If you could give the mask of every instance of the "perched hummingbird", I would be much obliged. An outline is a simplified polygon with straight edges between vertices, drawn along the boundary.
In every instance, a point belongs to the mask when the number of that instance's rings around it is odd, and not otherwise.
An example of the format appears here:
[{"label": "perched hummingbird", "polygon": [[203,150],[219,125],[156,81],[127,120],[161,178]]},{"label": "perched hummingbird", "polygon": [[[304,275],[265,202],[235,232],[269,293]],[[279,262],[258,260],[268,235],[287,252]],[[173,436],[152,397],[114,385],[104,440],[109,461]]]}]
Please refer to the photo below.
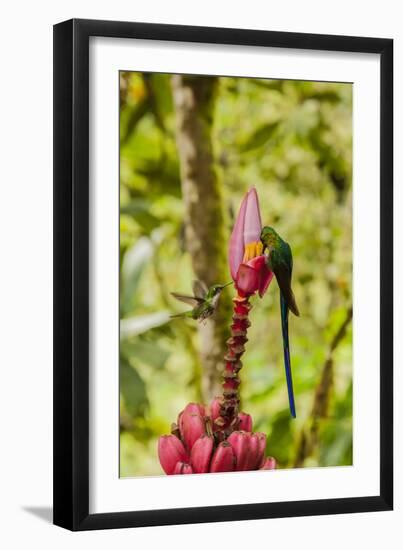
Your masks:
[{"label": "perched hummingbird", "polygon": [[221,292],[224,288],[232,283],[232,281],[223,285],[216,284],[208,288],[203,282],[195,280],[197,281],[193,281],[193,296],[179,294],[174,292],[170,294],[178,300],[179,300],[192,306],[192,310],[171,316],[171,318],[179,318],[177,317],[191,318],[195,320],[204,321],[213,315],[217,308],[219,299]]},{"label": "perched hummingbird", "polygon": [[289,340],[288,321],[289,309],[297,316],[299,316],[299,312],[291,286],[293,263],[291,248],[288,243],[284,241],[272,227],[267,226],[262,229],[260,238],[264,248],[268,250],[267,261],[267,266],[275,275],[280,291],[280,301],[282,332],[283,339],[284,359],[289,401],[291,415],[295,418],[296,414],[292,378]]}]

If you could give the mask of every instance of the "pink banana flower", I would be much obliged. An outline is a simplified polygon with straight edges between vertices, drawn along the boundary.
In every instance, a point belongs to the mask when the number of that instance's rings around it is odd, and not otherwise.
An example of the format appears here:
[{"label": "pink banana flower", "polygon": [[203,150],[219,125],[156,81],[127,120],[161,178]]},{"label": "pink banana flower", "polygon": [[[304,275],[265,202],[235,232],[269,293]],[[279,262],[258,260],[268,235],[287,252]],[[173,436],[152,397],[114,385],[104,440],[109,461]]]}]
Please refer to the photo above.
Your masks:
[{"label": "pink banana flower", "polygon": [[239,420],[239,429],[246,432],[252,432],[252,424],[253,424],[251,415],[241,412],[240,412],[238,416]]},{"label": "pink banana flower", "polygon": [[260,470],[271,470],[276,469],[276,460],[272,457],[267,457],[260,468]]},{"label": "pink banana flower", "polygon": [[235,455],[233,449],[228,441],[222,441],[218,446],[214,454],[212,459],[210,468],[210,472],[214,473],[223,472],[230,472],[234,470],[235,464]]},{"label": "pink banana flower", "polygon": [[266,442],[266,434],[258,432],[252,432],[253,421],[249,414],[241,412],[236,419],[235,425],[239,427],[230,433],[215,422],[219,416],[222,399],[217,397],[212,402],[209,407],[193,403],[188,404],[178,417],[178,423],[172,425],[172,434],[160,437],[158,445],[159,460],[163,469],[167,475],[179,475],[190,474],[272,469],[276,468],[276,461],[271,457],[265,458]]},{"label": "pink banana flower", "polygon": [[262,226],[258,196],[255,188],[251,188],[247,193],[242,201],[239,212],[234,225],[229,245],[229,262],[231,275],[239,294],[248,297],[258,292],[261,298],[264,295],[273,277],[273,273],[268,268],[266,264],[266,259],[263,253],[263,246],[260,240]]},{"label": "pink banana flower", "polygon": [[179,420],[179,429],[181,433],[184,445],[188,452],[191,450],[196,440],[206,433],[205,424],[205,412],[204,407],[193,403],[189,403],[180,415]]},{"label": "pink banana flower", "polygon": [[203,435],[196,440],[191,450],[190,460],[194,473],[207,473],[209,470],[211,456],[212,454],[214,441],[212,436]]},{"label": "pink banana flower", "polygon": [[178,462],[188,462],[188,456],[182,443],[175,435],[165,435],[159,438],[158,451],[159,459],[162,467],[167,475],[170,475],[174,473],[176,466]]},{"label": "pink banana flower", "polygon": [[[254,470],[258,469],[264,457],[266,438],[265,434],[257,433],[252,433],[240,431],[235,431],[229,436],[228,441],[231,445],[233,447],[236,458],[236,471]],[[262,437],[262,436],[264,436],[264,442]]]},{"label": "pink banana flower", "polygon": [[174,475],[179,474],[184,475],[193,473],[193,471],[192,467],[188,464],[184,462],[177,462],[175,469],[173,473]]}]

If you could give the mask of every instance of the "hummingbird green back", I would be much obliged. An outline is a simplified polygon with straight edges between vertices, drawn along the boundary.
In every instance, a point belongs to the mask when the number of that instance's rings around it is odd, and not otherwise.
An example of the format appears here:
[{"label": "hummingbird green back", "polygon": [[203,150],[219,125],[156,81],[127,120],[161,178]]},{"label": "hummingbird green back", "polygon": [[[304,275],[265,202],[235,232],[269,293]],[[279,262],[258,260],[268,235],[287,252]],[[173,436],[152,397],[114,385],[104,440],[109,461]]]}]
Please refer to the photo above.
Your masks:
[{"label": "hummingbird green back", "polygon": [[278,284],[286,302],[288,309],[292,311],[296,316],[299,316],[299,312],[291,286],[292,273],[293,269],[293,261],[291,248],[287,242],[283,240],[277,232],[271,227],[266,226],[262,229],[261,238],[264,248],[268,250],[267,264],[270,270],[275,274]]}]

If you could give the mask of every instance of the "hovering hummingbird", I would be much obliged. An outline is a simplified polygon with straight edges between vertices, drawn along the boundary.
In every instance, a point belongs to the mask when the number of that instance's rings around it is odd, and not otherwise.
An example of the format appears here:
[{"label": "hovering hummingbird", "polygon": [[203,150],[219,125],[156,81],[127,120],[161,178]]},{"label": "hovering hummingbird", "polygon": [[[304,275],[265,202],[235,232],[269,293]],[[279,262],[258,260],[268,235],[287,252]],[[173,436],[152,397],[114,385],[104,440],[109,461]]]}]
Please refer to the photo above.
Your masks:
[{"label": "hovering hummingbird", "polygon": [[267,226],[262,229],[260,238],[264,248],[268,250],[267,263],[268,268],[274,273],[280,290],[280,301],[282,332],[283,339],[284,359],[289,401],[291,415],[295,418],[296,414],[292,378],[289,340],[288,321],[289,309],[296,316],[300,315],[291,286],[293,263],[291,248],[288,243],[283,240],[273,228]]},{"label": "hovering hummingbird", "polygon": [[192,285],[193,291],[193,296],[179,294],[174,292],[170,294],[178,300],[191,305],[193,309],[182,313],[170,316],[173,318],[191,318],[195,320],[204,321],[214,314],[217,308],[219,299],[221,292],[224,288],[232,283],[232,281],[223,285],[216,284],[208,288],[203,282],[195,280]]}]

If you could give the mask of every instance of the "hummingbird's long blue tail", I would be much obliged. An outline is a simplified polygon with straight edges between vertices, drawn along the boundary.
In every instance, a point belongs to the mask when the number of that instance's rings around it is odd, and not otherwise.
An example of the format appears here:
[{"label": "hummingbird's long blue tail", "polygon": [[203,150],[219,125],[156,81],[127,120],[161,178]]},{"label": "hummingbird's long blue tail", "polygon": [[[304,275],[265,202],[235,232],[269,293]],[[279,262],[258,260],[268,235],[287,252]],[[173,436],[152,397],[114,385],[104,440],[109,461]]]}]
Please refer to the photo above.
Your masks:
[{"label": "hummingbird's long blue tail", "polygon": [[280,300],[282,332],[283,340],[284,358],[284,362],[286,377],[289,401],[289,405],[291,414],[293,418],[296,418],[296,414],[294,396],[292,377],[291,367],[290,352],[289,340],[288,327],[288,308],[285,300],[281,292]]}]

